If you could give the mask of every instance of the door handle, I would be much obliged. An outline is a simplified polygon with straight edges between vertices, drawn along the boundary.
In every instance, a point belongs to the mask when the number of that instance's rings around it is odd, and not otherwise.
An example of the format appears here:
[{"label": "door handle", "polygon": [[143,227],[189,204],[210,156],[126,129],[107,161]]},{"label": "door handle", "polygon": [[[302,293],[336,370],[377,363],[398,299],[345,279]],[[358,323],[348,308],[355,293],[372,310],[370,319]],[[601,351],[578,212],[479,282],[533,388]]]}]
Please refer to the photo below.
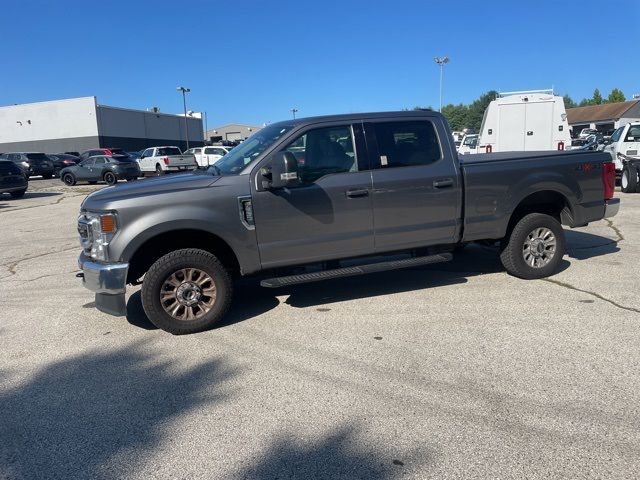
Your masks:
[{"label": "door handle", "polygon": [[354,189],[352,190],[347,190],[345,193],[348,198],[352,198],[365,197],[369,195],[369,190],[367,189]]},{"label": "door handle", "polygon": [[436,188],[444,188],[453,186],[453,179],[449,178],[445,179],[433,181],[433,187]]}]

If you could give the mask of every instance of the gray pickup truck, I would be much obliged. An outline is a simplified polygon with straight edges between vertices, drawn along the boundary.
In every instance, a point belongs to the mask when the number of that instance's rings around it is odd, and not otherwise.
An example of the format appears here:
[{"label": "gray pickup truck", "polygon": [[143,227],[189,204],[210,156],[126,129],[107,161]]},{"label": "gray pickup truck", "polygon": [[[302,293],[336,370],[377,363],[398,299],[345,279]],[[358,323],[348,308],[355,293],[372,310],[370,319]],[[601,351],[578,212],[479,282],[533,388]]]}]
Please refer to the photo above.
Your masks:
[{"label": "gray pickup truck", "polygon": [[458,156],[446,120],[439,113],[422,111],[328,116],[275,123],[261,129],[206,171],[157,178],[102,189],[88,196],[82,205],[78,225],[83,251],[79,260],[84,285],[95,294],[97,309],[115,315],[124,315],[126,284],[142,284],[142,303],[147,316],[158,327],[177,335],[208,329],[222,318],[233,300],[234,276],[259,275],[263,287],[277,287],[385,270],[419,266],[450,260],[455,248],[476,240],[499,244],[501,260],[508,273],[527,280],[553,275],[566,250],[562,224],[576,228],[617,214],[620,200],[613,198],[615,171],[609,154],[600,152],[519,152]]}]

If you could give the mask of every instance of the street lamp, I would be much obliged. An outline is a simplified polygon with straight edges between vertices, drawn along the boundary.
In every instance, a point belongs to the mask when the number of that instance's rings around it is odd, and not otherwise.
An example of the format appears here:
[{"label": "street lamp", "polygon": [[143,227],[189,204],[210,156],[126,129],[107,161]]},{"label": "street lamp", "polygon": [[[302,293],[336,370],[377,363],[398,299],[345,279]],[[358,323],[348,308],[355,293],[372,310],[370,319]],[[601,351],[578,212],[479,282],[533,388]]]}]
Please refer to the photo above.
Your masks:
[{"label": "street lamp", "polygon": [[440,106],[439,110],[441,113],[442,109],[442,102],[443,80],[443,69],[445,64],[449,63],[449,59],[448,55],[443,57],[434,57],[434,62],[440,66]]},{"label": "street lamp", "polygon": [[182,86],[178,87],[177,86],[177,91],[181,91],[182,93],[183,98],[184,114],[185,128],[186,136],[186,148],[188,151],[189,147],[189,138],[188,123],[187,118],[186,97],[186,93],[190,92],[190,89]]},{"label": "street lamp", "polygon": [[293,115],[293,119],[295,120],[296,118],[296,114],[298,111],[298,109],[294,107],[289,110],[291,111]]}]

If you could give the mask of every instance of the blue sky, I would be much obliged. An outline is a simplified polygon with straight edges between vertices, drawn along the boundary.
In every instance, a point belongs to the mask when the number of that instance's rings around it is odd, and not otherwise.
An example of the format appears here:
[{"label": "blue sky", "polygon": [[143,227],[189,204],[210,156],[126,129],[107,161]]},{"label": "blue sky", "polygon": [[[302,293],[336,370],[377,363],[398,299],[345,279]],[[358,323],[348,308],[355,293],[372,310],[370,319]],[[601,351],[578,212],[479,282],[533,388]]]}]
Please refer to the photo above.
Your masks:
[{"label": "blue sky", "polygon": [[361,111],[395,110],[419,105],[438,107],[438,69],[432,58],[437,55],[448,55],[452,62],[445,67],[444,103],[470,102],[489,89],[504,91],[554,87],[560,94],[569,93],[576,101],[591,95],[596,86],[605,94],[617,86],[629,97],[640,92],[639,34],[640,2],[635,0],[581,1],[420,1],[416,0],[370,1],[329,0],[308,2],[300,1],[127,1],[23,1],[3,2],[0,53],[4,66],[0,81],[0,105],[95,95],[102,104],[142,109],[157,105],[163,112],[181,112],[182,104],[176,86],[189,86],[188,109],[207,112],[209,127],[231,122],[259,124],[289,118],[292,105],[299,109],[299,116]]}]

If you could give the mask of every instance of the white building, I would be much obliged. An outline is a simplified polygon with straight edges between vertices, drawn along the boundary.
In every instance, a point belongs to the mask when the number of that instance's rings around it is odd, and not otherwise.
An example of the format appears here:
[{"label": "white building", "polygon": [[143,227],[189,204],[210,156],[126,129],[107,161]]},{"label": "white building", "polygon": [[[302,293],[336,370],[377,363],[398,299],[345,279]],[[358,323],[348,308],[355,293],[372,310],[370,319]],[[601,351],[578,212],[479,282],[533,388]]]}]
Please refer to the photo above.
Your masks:
[{"label": "white building", "polygon": [[640,121],[640,99],[635,99],[630,101],[572,108],[567,110],[568,123],[572,129],[573,134],[576,135],[584,128],[589,128],[596,129],[600,131],[610,131],[631,122]]},{"label": "white building", "polygon": [[207,130],[205,138],[208,142],[217,143],[215,142],[244,140],[256,131],[261,129],[262,127],[244,124],[227,124]]},{"label": "white building", "polygon": [[131,151],[159,145],[174,145],[186,149],[187,128],[190,147],[203,145],[203,134],[202,119],[189,115],[185,124],[185,116],[149,111],[134,110],[97,104],[96,96],[68,99],[0,107],[0,152],[36,151],[50,153],[70,151],[80,152],[92,148],[116,147]]}]

